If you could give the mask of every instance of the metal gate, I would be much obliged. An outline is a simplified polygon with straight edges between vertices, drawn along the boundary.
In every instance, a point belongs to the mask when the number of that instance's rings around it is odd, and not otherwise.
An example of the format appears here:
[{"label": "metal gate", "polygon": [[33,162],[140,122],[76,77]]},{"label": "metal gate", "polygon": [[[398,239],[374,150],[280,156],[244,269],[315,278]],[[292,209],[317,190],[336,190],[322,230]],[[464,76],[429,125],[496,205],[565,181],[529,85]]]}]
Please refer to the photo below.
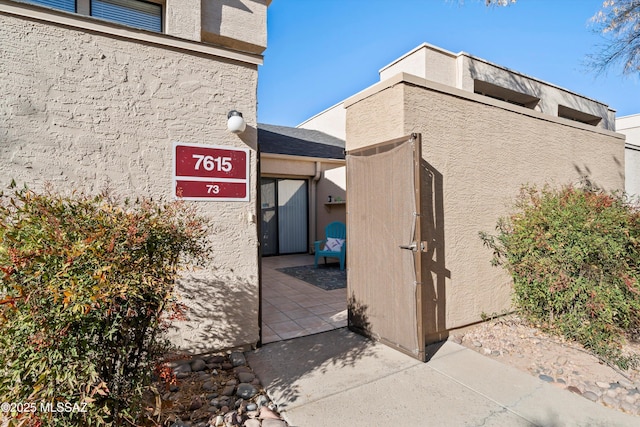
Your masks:
[{"label": "metal gate", "polygon": [[349,327],[355,331],[371,337],[423,361],[425,360],[425,341],[422,320],[421,252],[427,249],[421,238],[420,219],[420,172],[421,146],[419,133],[405,137],[349,151],[346,156],[347,184],[347,243],[348,265]]}]

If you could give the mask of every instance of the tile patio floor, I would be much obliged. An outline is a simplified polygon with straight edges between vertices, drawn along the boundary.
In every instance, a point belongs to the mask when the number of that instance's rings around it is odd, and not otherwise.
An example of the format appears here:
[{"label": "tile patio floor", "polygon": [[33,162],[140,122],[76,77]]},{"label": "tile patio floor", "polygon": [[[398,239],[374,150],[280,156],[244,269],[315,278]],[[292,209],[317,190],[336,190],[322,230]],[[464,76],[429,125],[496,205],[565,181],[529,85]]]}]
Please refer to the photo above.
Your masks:
[{"label": "tile patio floor", "polygon": [[314,257],[310,255],[283,255],[285,256],[266,257],[262,259],[262,324],[263,328],[262,339],[264,344],[323,332],[347,326],[347,288],[327,291],[276,270],[276,268],[314,264]]}]

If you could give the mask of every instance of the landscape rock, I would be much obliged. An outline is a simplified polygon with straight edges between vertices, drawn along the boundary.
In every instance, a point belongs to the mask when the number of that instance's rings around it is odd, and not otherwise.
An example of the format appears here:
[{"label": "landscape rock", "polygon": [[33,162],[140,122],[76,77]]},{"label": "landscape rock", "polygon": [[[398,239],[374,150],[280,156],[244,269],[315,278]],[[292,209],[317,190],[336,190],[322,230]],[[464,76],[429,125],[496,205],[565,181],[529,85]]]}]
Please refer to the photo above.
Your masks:
[{"label": "landscape rock", "polygon": [[615,408],[618,406],[618,401],[614,398],[608,395],[606,395],[602,397],[602,399],[603,403],[610,407]]},{"label": "landscape rock", "polygon": [[177,375],[183,373],[191,373],[192,371],[190,364],[186,363],[182,363],[184,364],[180,364],[173,368],[173,372]]},{"label": "landscape rock", "polygon": [[228,385],[222,390],[221,395],[226,396],[231,396],[233,395],[235,390],[235,386],[233,385]]},{"label": "landscape rock", "polygon": [[568,388],[567,386],[567,390],[571,391],[573,393],[580,395],[582,395],[582,392],[577,387],[573,386],[569,386]]},{"label": "landscape rock", "polygon": [[619,379],[617,382],[620,386],[627,389],[631,389],[635,387],[634,384],[629,381],[625,379]]},{"label": "landscape rock", "polygon": [[270,402],[269,398],[266,395],[262,394],[258,396],[255,402],[259,409],[260,408],[264,406],[267,406]]},{"label": "landscape rock", "polygon": [[206,358],[206,362],[212,364],[221,364],[225,362],[225,357],[220,355],[214,355]]},{"label": "landscape rock", "polygon": [[280,419],[280,416],[272,410],[265,406],[264,406],[260,408],[260,412],[259,417],[261,420],[272,419]]},{"label": "landscape rock", "polygon": [[242,365],[246,365],[246,359],[243,353],[239,352],[232,352],[230,356],[230,360],[234,367],[240,366]]},{"label": "landscape rock", "polygon": [[279,419],[266,419],[262,421],[262,427],[286,427],[287,425],[285,422]]},{"label": "landscape rock", "polygon": [[236,395],[243,398],[244,399],[249,399],[256,395],[258,391],[253,385],[244,383],[241,383],[238,387],[236,393]]},{"label": "landscape rock", "polygon": [[191,363],[190,365],[193,372],[197,372],[202,371],[206,368],[206,364],[204,360],[200,359],[194,359]]},{"label": "landscape rock", "polygon": [[[514,314],[478,324],[466,330],[461,344],[477,353],[489,355],[496,360],[523,370],[557,387],[584,397],[598,404],[608,406],[614,409],[633,414],[640,411],[640,391],[636,390],[640,382],[640,369],[634,368],[622,371],[600,361],[600,359],[578,344],[561,337],[548,334]],[[625,344],[625,353],[640,355],[640,344],[632,341]],[[638,393],[638,401],[634,396]],[[490,353],[485,349],[491,349]]]},{"label": "landscape rock", "polygon": [[242,425],[244,420],[242,416],[237,412],[236,411],[232,411],[224,415],[224,421],[227,426],[240,426]]},{"label": "landscape rock", "polygon": [[250,383],[255,377],[255,375],[249,372],[241,372],[239,373],[238,374],[238,378],[240,382],[241,383]]},{"label": "landscape rock", "polygon": [[196,398],[193,398],[189,407],[189,410],[192,411],[199,409],[204,405],[199,397],[194,397]]}]

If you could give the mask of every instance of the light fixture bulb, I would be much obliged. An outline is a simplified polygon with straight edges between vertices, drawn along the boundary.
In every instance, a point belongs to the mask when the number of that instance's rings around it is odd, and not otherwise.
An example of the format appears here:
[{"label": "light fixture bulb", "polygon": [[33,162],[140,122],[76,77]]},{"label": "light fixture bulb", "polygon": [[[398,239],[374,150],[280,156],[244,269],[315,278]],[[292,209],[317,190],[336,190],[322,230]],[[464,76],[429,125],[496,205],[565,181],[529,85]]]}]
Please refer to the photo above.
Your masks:
[{"label": "light fixture bulb", "polygon": [[228,113],[228,121],[227,126],[229,131],[236,134],[242,133],[246,128],[246,124],[241,113],[235,110],[233,110]]}]

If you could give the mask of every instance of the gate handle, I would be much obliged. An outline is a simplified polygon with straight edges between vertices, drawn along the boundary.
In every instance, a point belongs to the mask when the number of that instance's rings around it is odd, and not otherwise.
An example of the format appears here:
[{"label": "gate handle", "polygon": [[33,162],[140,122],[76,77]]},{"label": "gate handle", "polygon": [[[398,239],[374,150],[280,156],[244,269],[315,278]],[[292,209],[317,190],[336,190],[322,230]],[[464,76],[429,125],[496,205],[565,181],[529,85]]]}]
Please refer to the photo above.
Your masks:
[{"label": "gate handle", "polygon": [[[400,245],[399,248],[416,252],[418,251],[418,246],[417,242],[413,242],[409,245]],[[420,242],[420,251],[422,252],[426,252],[428,247],[428,242],[424,241]]]},{"label": "gate handle", "polygon": [[409,245],[400,245],[399,248],[407,250],[416,251],[417,249],[417,243],[415,242],[413,242]]}]

